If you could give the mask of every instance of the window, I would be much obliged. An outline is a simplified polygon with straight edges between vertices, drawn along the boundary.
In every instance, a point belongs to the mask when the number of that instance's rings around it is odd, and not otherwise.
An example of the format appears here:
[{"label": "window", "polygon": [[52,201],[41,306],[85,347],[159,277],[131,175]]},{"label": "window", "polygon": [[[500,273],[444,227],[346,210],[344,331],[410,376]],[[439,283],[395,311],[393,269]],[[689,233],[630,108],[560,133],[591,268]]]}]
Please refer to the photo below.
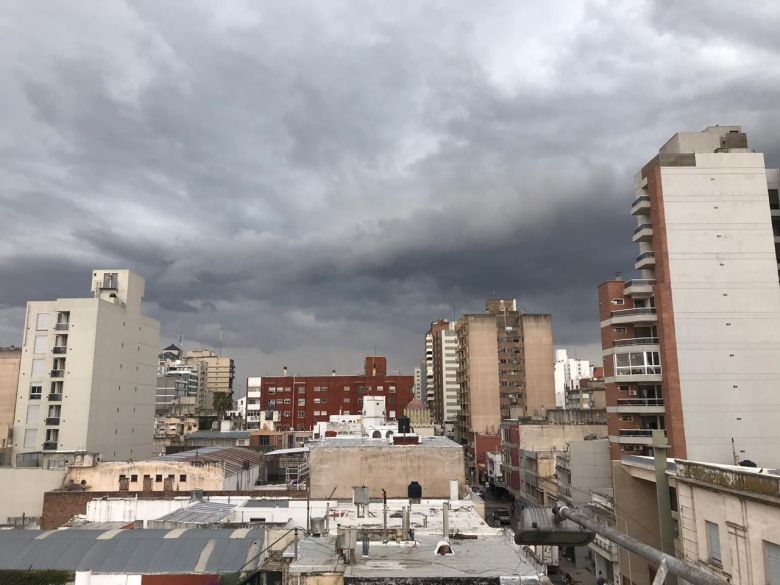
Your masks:
[{"label": "window", "polygon": [[634,420],[634,419],[633,415],[621,415],[620,418],[620,420],[626,422],[630,422]]},{"label": "window", "polygon": [[180,474],[179,477],[179,482],[186,482],[187,480],[187,475],[185,474]]},{"label": "window", "polygon": [[626,328],[624,327],[615,327],[614,329],[613,327],[613,332],[619,334],[625,334],[626,332]]},{"label": "window", "polygon": [[284,398],[283,400],[283,404],[291,404],[291,399],[289,398]]},{"label": "window", "polygon": [[43,330],[48,330],[49,326],[49,313],[38,313],[36,320],[36,330],[40,331]]},{"label": "window", "polygon": [[343,400],[344,403],[350,403],[351,399],[350,397],[344,397]]},{"label": "window", "polygon": [[305,399],[298,399],[298,406],[304,406],[305,404]]},{"label": "window", "polygon": [[26,418],[26,424],[31,425],[39,423],[40,410],[40,405],[36,404],[34,405],[28,405],[27,409]]},{"label": "window", "polygon": [[46,442],[54,442],[54,443],[58,442],[59,429],[47,429],[46,432]]},{"label": "window", "polygon": [[260,436],[259,439],[259,445],[264,446],[269,446],[270,444],[270,437],[268,436]]},{"label": "window", "polygon": [[44,334],[45,335],[36,335],[34,341],[34,346],[33,353],[37,354],[46,353],[47,347],[48,336]]},{"label": "window", "polygon": [[350,391],[350,387],[348,386],[344,386],[343,390],[345,391],[343,392],[348,392]]},{"label": "window", "polygon": [[45,364],[45,360],[42,358],[35,358],[32,360],[32,364],[31,377],[40,377],[44,375]]},{"label": "window", "polygon": [[376,390],[379,392],[382,392],[383,390],[383,386],[377,386]]},{"label": "window", "polygon": [[130,482],[133,483],[137,483],[138,479],[138,475],[136,474],[131,474],[130,478]]},{"label": "window", "polygon": [[300,418],[305,418],[305,411],[303,410],[299,410],[297,413],[297,417]]},{"label": "window", "polygon": [[31,384],[30,389],[30,395],[29,400],[40,400],[42,393],[42,385],[38,384]]},{"label": "window", "polygon": [[624,299],[620,299],[616,298],[617,299],[612,299],[611,302],[614,305],[624,305]]},{"label": "window", "polygon": [[270,394],[274,394],[276,393],[276,389],[275,387],[272,387],[268,388],[268,393]]},{"label": "window", "polygon": [[157,474],[155,477],[155,482],[162,482],[162,474]]},{"label": "window", "polygon": [[764,541],[765,564],[766,576],[765,582],[769,585],[780,585],[780,545],[766,541]]},{"label": "window", "polygon": [[327,397],[322,397],[321,399],[321,403],[327,403]]},{"label": "window", "polygon": [[36,439],[37,433],[37,429],[26,429],[24,436],[24,448],[34,448],[37,446]]},{"label": "window", "polygon": [[719,531],[719,527],[716,523],[705,521],[705,525],[707,538],[708,552],[708,561],[713,564],[720,566],[722,562]]},{"label": "window", "polygon": [[300,394],[305,394],[306,390],[305,386],[300,386],[298,387],[297,388],[297,393]]},{"label": "window", "polygon": [[656,375],[661,373],[660,359],[659,352],[648,351],[646,352],[633,352],[629,353],[615,354],[615,371],[616,375]]},{"label": "window", "polygon": [[291,415],[291,411],[284,411],[283,414],[284,417],[288,417],[288,419]]},{"label": "window", "polygon": [[321,399],[319,398],[314,398],[314,403],[316,404],[320,404]]},{"label": "window", "polygon": [[396,391],[396,386],[389,386],[389,393],[395,393]]},{"label": "window", "polygon": [[120,474],[119,476],[119,480],[120,482],[127,479],[127,476],[124,474]]},{"label": "window", "polygon": [[275,399],[270,399],[268,402],[268,406],[272,406],[272,407],[276,405],[276,403]]}]

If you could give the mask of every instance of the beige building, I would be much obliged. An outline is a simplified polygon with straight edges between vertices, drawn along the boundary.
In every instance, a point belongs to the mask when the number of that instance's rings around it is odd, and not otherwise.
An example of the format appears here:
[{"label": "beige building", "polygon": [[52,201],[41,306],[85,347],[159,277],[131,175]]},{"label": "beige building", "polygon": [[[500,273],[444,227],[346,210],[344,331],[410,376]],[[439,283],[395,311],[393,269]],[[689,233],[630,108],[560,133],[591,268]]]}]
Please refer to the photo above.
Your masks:
[{"label": "beige building", "polygon": [[159,341],[159,322],[144,315],[141,308],[144,291],[144,279],[131,270],[94,270],[92,276],[91,297],[28,302],[26,316],[13,433],[14,465],[18,467],[62,468],[72,461],[74,452],[100,453],[105,460],[143,458],[152,455],[157,356]]},{"label": "beige building", "polygon": [[222,356],[211,350],[202,349],[187,352],[184,362],[196,368],[202,378],[199,384],[199,389],[197,406],[199,414],[214,414],[212,399],[215,392],[232,393],[235,373],[235,367],[233,358]]},{"label": "beige building", "polygon": [[697,132],[675,134],[636,175],[630,213],[637,218],[633,238],[638,247],[635,267],[639,272],[638,279],[605,281],[599,288],[600,317],[613,460],[625,454],[651,454],[652,429],[666,429],[673,457],[730,464],[738,459],[749,459],[763,466],[780,466],[780,391],[780,291],[775,236],[780,234],[776,173],[766,168],[763,154],[753,150],[740,126],[716,126]]},{"label": "beige building", "polygon": [[18,378],[21,356],[21,348],[9,347],[0,349],[0,465],[10,465],[13,423],[18,383]]},{"label": "beige building", "polygon": [[421,485],[423,498],[450,498],[450,482],[454,480],[462,487],[465,481],[463,447],[443,436],[432,437],[419,437],[419,444],[394,444],[386,439],[352,438],[340,437],[328,438],[319,443],[311,445],[309,454],[311,493],[311,498],[352,498],[352,486],[366,485],[372,494],[381,494],[384,488],[388,498],[406,498],[408,485],[415,480]]},{"label": "beige building", "polygon": [[64,483],[64,489],[79,487],[86,491],[127,491],[132,492],[181,491],[187,492],[196,489],[208,491],[228,491],[252,489],[263,468],[263,455],[251,449],[237,448],[208,447],[139,461],[95,462],[90,465],[69,468]]}]

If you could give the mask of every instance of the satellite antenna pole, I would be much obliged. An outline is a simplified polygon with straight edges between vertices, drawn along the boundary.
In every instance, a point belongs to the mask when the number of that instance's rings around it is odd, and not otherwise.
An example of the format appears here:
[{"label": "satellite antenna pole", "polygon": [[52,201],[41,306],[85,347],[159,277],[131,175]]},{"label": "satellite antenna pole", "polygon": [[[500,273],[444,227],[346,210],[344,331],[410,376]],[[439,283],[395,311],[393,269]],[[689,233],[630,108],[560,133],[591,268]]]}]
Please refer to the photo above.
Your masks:
[{"label": "satellite antenna pole", "polygon": [[223,357],[221,356],[223,337],[223,332],[222,323],[220,320],[219,327],[219,351],[218,353],[219,357]]}]

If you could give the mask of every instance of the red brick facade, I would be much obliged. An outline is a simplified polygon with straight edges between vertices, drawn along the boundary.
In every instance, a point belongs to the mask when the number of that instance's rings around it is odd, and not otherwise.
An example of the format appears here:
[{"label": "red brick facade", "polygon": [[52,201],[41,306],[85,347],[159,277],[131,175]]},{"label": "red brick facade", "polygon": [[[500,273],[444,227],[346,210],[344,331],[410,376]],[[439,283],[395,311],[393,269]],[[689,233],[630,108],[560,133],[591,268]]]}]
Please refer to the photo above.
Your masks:
[{"label": "red brick facade", "polygon": [[316,422],[327,421],[330,415],[361,413],[363,396],[384,396],[386,400],[387,418],[394,419],[403,415],[407,405],[413,398],[414,377],[410,375],[388,375],[386,371],[386,358],[379,356],[367,356],[365,362],[365,375],[285,376],[261,377],[260,408],[267,411],[275,410],[280,413],[279,427],[283,430],[311,430]]}]

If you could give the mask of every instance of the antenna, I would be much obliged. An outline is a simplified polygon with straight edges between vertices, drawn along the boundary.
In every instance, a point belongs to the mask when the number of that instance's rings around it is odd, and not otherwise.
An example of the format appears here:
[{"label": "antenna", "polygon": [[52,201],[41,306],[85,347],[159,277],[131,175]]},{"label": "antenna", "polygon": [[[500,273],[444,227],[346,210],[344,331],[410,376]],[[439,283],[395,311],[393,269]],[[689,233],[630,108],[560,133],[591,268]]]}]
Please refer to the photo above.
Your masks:
[{"label": "antenna", "polygon": [[219,348],[218,357],[223,357],[221,355],[223,339],[223,330],[222,323],[220,320],[219,327]]}]

